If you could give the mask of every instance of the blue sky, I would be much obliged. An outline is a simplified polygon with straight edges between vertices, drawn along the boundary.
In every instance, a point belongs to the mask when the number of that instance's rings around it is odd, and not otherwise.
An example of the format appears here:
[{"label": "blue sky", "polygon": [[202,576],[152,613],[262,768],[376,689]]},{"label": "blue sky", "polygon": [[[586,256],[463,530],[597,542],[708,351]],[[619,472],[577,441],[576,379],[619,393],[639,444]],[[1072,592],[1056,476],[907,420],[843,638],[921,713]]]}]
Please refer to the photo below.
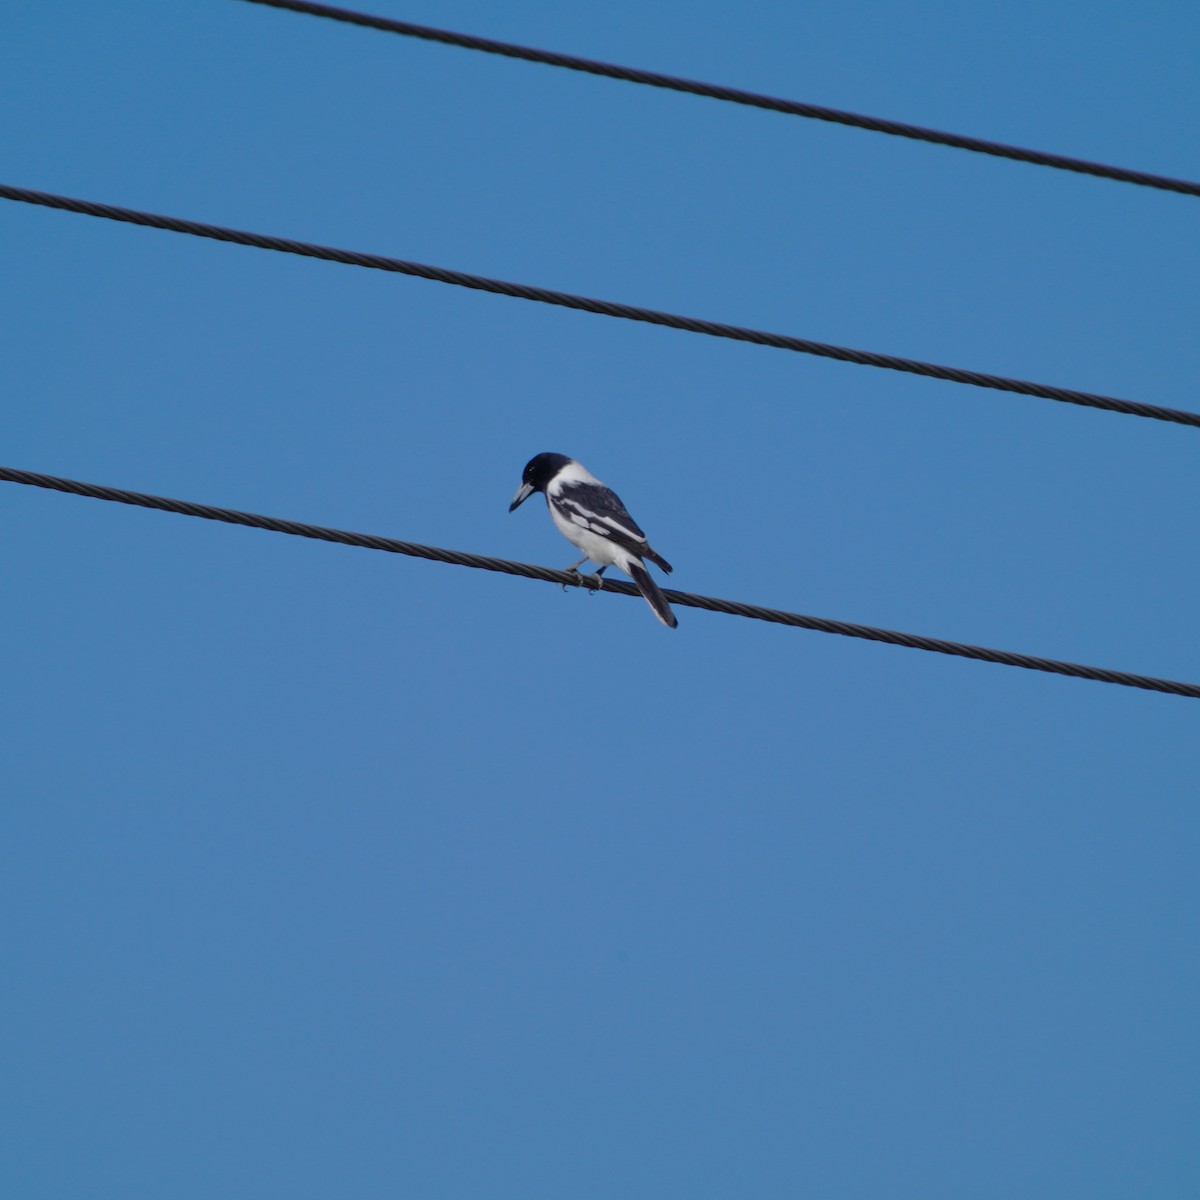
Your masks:
[{"label": "blue sky", "polygon": [[[1186,1197],[1199,1186],[1196,703],[685,610],[673,634],[635,602],[4,485],[4,831],[0,854],[4,1103],[0,1187],[22,1197],[795,1197]],[[572,556],[537,502],[507,514],[525,460],[542,449],[572,453],[619,491],[687,590],[1184,680],[1197,680],[1196,431],[603,319],[422,282],[0,203],[5,465],[562,567]],[[1197,200],[442,48],[225,0],[184,5],[60,2],[0,12],[4,182],[1196,411]],[[1195,179],[1200,15],[1193,4],[613,4],[372,1],[389,15]]]}]

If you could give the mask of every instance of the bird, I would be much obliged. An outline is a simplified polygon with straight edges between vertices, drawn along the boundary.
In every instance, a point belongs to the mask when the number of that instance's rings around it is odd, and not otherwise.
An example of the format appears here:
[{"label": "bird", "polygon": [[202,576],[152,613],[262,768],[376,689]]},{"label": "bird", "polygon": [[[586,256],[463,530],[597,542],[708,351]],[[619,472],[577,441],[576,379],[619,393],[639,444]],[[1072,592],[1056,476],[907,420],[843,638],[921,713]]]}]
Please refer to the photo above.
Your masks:
[{"label": "bird", "polygon": [[509,507],[510,514],[535,492],[543,492],[552,518],[559,531],[585,555],[566,570],[576,572],[578,567],[589,560],[597,564],[596,578],[613,564],[629,575],[659,621],[671,629],[679,624],[666,598],[646,567],[644,560],[649,560],[669,575],[673,567],[649,545],[647,537],[630,515],[617,495],[578,462],[563,454],[547,452],[534,456],[523,469],[522,482]]}]

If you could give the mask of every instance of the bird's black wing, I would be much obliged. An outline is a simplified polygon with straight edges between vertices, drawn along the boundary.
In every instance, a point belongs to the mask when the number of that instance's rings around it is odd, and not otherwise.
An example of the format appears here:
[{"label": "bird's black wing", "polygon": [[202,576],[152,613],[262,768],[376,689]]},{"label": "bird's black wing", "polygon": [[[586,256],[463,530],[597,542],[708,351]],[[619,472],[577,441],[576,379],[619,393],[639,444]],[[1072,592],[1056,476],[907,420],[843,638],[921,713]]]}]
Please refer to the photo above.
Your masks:
[{"label": "bird's black wing", "polygon": [[563,483],[556,488],[551,500],[568,519],[581,527],[606,538],[639,556],[646,553],[647,545],[646,536],[627,511],[618,496],[606,486],[592,483],[572,481]]}]

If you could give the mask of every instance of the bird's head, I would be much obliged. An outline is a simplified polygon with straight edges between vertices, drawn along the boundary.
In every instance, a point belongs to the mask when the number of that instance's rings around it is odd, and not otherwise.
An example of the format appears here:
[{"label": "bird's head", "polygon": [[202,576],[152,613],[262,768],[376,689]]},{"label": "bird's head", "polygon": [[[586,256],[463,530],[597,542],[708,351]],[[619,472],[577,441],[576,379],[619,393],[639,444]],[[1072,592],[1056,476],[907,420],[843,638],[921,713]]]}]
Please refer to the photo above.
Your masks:
[{"label": "bird's head", "polygon": [[522,482],[510,505],[509,512],[513,511],[535,491],[544,492],[548,484],[561,469],[572,461],[569,457],[558,453],[546,452],[537,455],[526,464],[522,477]]}]

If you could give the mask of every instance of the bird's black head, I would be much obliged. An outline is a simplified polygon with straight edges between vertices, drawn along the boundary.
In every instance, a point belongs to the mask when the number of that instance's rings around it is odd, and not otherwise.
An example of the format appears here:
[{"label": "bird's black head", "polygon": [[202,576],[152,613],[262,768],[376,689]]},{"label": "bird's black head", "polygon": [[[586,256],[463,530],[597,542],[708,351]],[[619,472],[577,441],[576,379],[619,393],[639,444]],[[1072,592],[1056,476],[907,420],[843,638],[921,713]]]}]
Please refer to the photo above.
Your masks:
[{"label": "bird's black head", "polygon": [[531,486],[533,490],[544,492],[548,483],[562,468],[572,461],[568,456],[559,453],[545,452],[537,455],[529,461],[523,471],[522,482]]},{"label": "bird's black head", "polygon": [[568,456],[549,452],[539,454],[529,461],[523,471],[522,483],[510,505],[510,513],[514,510],[535,491],[544,492],[549,483],[560,470],[572,461]]}]

